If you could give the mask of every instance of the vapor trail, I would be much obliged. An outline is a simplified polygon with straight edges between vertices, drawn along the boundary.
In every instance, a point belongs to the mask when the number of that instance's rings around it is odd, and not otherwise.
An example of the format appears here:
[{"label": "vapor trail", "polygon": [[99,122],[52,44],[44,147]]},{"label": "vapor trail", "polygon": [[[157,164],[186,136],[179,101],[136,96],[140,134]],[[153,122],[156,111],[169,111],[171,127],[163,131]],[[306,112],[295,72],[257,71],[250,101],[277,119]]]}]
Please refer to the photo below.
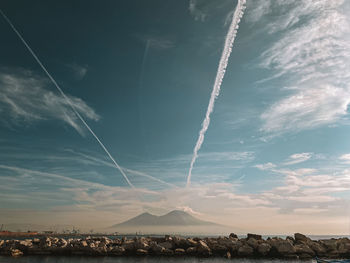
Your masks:
[{"label": "vapor trail", "polygon": [[1,9],[0,10],[1,14],[22,42],[46,74],[63,97],[76,115],[97,141],[116,167],[121,173],[128,184],[131,188],[135,188],[126,175],[119,165],[111,155],[107,149],[98,137],[93,131],[80,114],[75,108],[75,107],[71,101],[65,94],[54,79],[41,62],[34,52],[27,43],[16,28],[14,26],[7,16],[5,15]]},{"label": "vapor trail", "polygon": [[236,7],[228,33],[226,37],[225,43],[221,58],[219,64],[215,81],[209,102],[207,110],[196,144],[194,148],[193,154],[187,179],[187,187],[189,187],[191,183],[191,177],[194,164],[198,156],[198,152],[203,144],[205,134],[209,126],[210,122],[210,116],[213,111],[216,99],[220,92],[221,85],[225,74],[228,63],[229,58],[232,51],[232,47],[237,34],[237,31],[239,27],[239,23],[244,13],[246,0],[238,0],[237,7]]}]

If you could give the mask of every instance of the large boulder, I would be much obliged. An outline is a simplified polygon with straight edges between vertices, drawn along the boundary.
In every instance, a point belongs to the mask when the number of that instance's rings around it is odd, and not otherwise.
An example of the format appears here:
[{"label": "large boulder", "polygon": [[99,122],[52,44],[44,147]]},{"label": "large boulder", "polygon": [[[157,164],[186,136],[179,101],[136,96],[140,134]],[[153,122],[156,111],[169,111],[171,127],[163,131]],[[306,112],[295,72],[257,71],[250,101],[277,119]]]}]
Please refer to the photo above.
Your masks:
[{"label": "large boulder", "polygon": [[23,255],[23,252],[21,250],[17,249],[11,249],[10,252],[12,254],[9,254],[13,257],[18,257]]},{"label": "large boulder", "polygon": [[261,235],[248,233],[247,235],[247,239],[253,238],[257,240],[261,240],[262,238],[262,236]]},{"label": "large boulder", "polygon": [[269,253],[271,249],[271,247],[268,243],[262,242],[264,243],[260,243],[257,248],[258,253],[263,256],[267,256]]},{"label": "large boulder", "polygon": [[248,239],[247,242],[248,245],[255,249],[257,249],[258,245],[259,245],[259,241],[254,238],[252,238],[252,237]]},{"label": "large boulder", "polygon": [[304,255],[303,258],[308,257],[305,255],[309,255],[311,258],[315,256],[315,252],[306,244],[298,244],[294,246],[297,254],[300,255]]},{"label": "large boulder", "polygon": [[229,235],[230,240],[231,239],[238,239],[238,236],[236,234],[232,233]]},{"label": "large boulder", "polygon": [[125,253],[125,249],[123,247],[119,246],[116,246],[112,247],[112,248],[109,253],[112,255],[119,256],[124,255]]},{"label": "large boulder", "polygon": [[337,249],[340,255],[344,256],[345,257],[349,257],[350,255],[350,240],[346,238],[342,238],[337,241]]},{"label": "large boulder", "polygon": [[239,248],[238,251],[238,255],[241,256],[252,256],[254,253],[254,249],[250,246],[247,244],[245,244]]},{"label": "large boulder", "polygon": [[306,242],[311,239],[309,239],[309,238],[304,235],[300,233],[295,233],[294,236],[294,238],[297,244],[299,241],[299,243],[302,242]]},{"label": "large boulder", "polygon": [[164,241],[166,242],[162,242],[157,245],[159,245],[165,248],[166,249],[174,249],[174,244],[170,241]]},{"label": "large boulder", "polygon": [[317,256],[323,256],[327,255],[327,251],[325,247],[322,244],[315,241],[313,241],[309,240],[307,243],[308,246],[315,252]]},{"label": "large boulder", "polygon": [[125,250],[127,252],[131,252],[135,250],[135,242],[132,240],[125,240],[122,244],[122,246]]},{"label": "large boulder", "polygon": [[207,257],[211,256],[212,253],[210,248],[209,247],[204,241],[200,240],[198,243],[197,251],[198,255],[203,257]]},{"label": "large boulder", "polygon": [[276,252],[281,256],[286,257],[290,257],[288,256],[293,255],[297,252],[296,251],[293,245],[289,240],[285,240],[278,238],[274,238],[272,239],[268,239],[267,241]]},{"label": "large boulder", "polygon": [[150,244],[150,248],[151,252],[157,255],[158,255],[162,254],[165,250],[166,249],[155,242],[153,240]]},{"label": "large boulder", "polygon": [[195,247],[189,247],[188,249],[187,247],[186,254],[191,255],[195,255],[197,251],[197,248]]}]

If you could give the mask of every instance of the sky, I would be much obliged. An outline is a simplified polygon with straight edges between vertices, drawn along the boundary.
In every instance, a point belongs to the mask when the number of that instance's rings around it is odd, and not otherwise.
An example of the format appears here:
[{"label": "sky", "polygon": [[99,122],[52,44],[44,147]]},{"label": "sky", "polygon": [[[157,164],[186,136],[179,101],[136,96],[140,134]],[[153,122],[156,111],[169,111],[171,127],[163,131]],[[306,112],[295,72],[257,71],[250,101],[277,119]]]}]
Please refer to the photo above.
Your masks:
[{"label": "sky", "polygon": [[193,151],[207,108],[226,36],[237,2],[233,0],[173,0],[83,1],[3,0],[0,6],[83,117],[121,167],[134,187],[130,187],[123,176],[76,115],[4,19],[0,20],[0,222],[9,228],[20,224],[53,226],[72,225],[85,229],[107,227],[147,211],[159,215],[175,209],[183,210],[202,219],[230,226],[235,230],[268,234],[303,232],[307,234],[350,234],[350,121],[349,114],[350,94],[350,2],[345,0],[247,0],[246,9],[240,25],[226,72],[205,139],[192,172],[191,187],[185,187]]}]

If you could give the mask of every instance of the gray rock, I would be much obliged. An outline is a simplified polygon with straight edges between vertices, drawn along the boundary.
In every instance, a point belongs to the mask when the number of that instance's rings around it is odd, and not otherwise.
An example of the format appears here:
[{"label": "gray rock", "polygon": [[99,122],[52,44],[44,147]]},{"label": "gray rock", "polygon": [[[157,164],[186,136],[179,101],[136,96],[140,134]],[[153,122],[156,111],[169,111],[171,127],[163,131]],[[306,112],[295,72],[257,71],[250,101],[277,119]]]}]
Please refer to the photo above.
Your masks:
[{"label": "gray rock", "polygon": [[294,236],[296,242],[306,242],[310,239],[308,238],[304,235],[300,233],[295,233]]},{"label": "gray rock", "polygon": [[239,248],[238,251],[238,255],[241,256],[252,256],[254,252],[254,249],[250,246],[246,244],[245,244]]},{"label": "gray rock", "polygon": [[306,244],[298,244],[294,246],[296,250],[296,253],[300,255],[305,254],[307,254],[311,256],[312,257],[316,256],[315,255],[315,252]]},{"label": "gray rock", "polygon": [[229,238],[233,239],[237,239],[238,237],[236,234],[232,233],[229,235]]},{"label": "gray rock", "polygon": [[210,248],[209,247],[204,241],[200,240],[198,243],[197,251],[198,255],[203,257],[207,257],[211,256],[212,253]]},{"label": "gray rock", "polygon": [[153,242],[155,241],[151,242],[150,246],[150,250],[154,253],[158,255],[162,254],[165,250],[166,249],[155,242]]},{"label": "gray rock", "polygon": [[197,248],[195,247],[189,247],[188,249],[187,247],[186,254],[191,255],[192,255],[196,254],[197,250]]},{"label": "gray rock", "polygon": [[258,240],[255,240],[257,239],[251,237],[251,238],[248,239],[247,242],[248,245],[255,249],[257,249],[257,248],[259,244]]},{"label": "gray rock", "polygon": [[125,249],[123,247],[119,246],[116,246],[112,248],[110,252],[112,255],[120,256],[125,254]]},{"label": "gray rock", "polygon": [[23,255],[23,252],[21,250],[17,249],[11,249],[10,251],[10,255],[13,257],[18,257]]},{"label": "gray rock", "polygon": [[257,248],[258,253],[263,256],[267,256],[269,253],[271,249],[271,246],[267,243],[264,242],[264,243],[259,244]]},{"label": "gray rock", "polygon": [[260,235],[248,233],[247,235],[247,239],[253,238],[257,240],[261,240],[262,238],[262,236]]},{"label": "gray rock", "polygon": [[173,243],[169,241],[167,241],[159,243],[159,245],[165,248],[166,249],[173,249],[174,247]]}]

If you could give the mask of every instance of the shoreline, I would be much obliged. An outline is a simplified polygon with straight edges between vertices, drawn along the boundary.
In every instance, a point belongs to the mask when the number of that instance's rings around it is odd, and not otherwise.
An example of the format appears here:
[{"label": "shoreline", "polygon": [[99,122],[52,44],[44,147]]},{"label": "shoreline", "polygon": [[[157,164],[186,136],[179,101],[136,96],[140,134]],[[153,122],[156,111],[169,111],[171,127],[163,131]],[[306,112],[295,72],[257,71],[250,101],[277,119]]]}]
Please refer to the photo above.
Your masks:
[{"label": "shoreline", "polygon": [[29,238],[24,240],[6,239],[8,240],[0,239],[0,255],[17,257],[18,256],[36,255],[73,256],[109,256],[130,257],[137,256],[192,257],[212,257],[239,258],[256,258],[267,259],[271,258],[292,259],[311,259],[316,257],[337,259],[344,258],[350,258],[350,240],[347,238],[337,238],[313,240],[303,234],[297,233],[292,237],[290,236],[283,238],[276,237],[264,239],[261,235],[249,234],[245,237],[241,238],[232,233],[227,237],[209,237],[205,238],[193,237],[170,236],[168,235],[160,237],[140,237],[136,236],[133,238],[122,237],[110,238],[103,236],[90,236],[80,235],[79,238],[66,238],[51,235],[38,238]]}]

